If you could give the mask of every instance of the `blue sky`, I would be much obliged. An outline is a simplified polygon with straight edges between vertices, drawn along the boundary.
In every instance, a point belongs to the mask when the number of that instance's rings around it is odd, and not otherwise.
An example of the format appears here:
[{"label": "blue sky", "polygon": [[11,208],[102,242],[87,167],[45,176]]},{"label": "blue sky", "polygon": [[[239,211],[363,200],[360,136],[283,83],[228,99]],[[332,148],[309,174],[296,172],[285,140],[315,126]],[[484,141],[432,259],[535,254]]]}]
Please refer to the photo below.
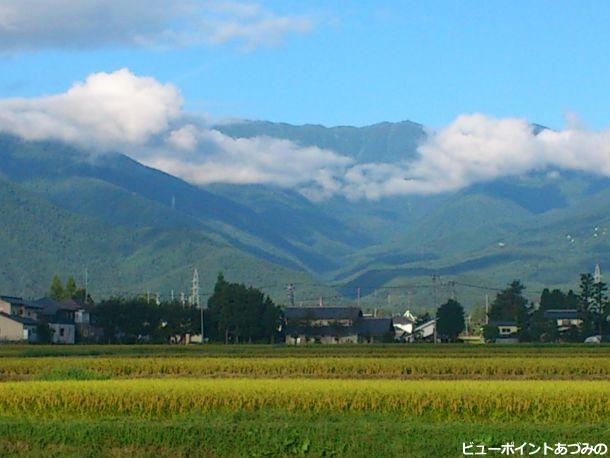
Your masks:
[{"label": "blue sky", "polygon": [[562,127],[565,112],[575,112],[590,128],[607,128],[610,93],[607,86],[610,73],[610,3],[599,1],[459,1],[279,1],[259,2],[263,9],[277,16],[306,17],[312,26],[306,31],[285,34],[280,43],[246,48],[238,41],[172,46],[138,46],[128,43],[99,43],[75,42],[74,46],[54,45],[41,42],[22,49],[8,49],[0,54],[0,97],[29,97],[63,92],[75,81],[82,81],[91,73],[128,67],[132,72],[175,84],[180,89],[188,111],[208,113],[215,118],[241,117],[298,123],[363,125],[381,121],[413,120],[438,128],[451,122],[458,114],[479,112],[498,117],[521,117],[555,128]]}]

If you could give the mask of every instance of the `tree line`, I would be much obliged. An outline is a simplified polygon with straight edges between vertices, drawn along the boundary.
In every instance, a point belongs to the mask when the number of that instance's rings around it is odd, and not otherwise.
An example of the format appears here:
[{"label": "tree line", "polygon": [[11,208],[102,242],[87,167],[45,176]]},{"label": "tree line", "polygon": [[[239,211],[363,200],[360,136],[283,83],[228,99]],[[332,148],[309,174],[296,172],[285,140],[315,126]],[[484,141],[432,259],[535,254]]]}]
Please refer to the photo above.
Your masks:
[{"label": "tree line", "polygon": [[273,343],[278,340],[282,314],[280,307],[274,304],[272,300],[259,289],[239,283],[227,282],[222,274],[218,274],[214,292],[207,302],[207,308],[203,310],[177,301],[162,301],[150,300],[144,295],[129,299],[113,297],[95,304],[89,294],[84,302],[85,290],[77,286],[73,277],[69,277],[64,285],[58,276],[54,276],[47,296],[57,301],[74,300],[82,304],[88,304],[96,325],[104,330],[104,342],[125,344],[140,342],[160,343],[187,342],[187,336],[201,335],[201,324],[203,316],[203,336],[207,342],[238,343]]},{"label": "tree line", "polygon": [[[581,342],[593,335],[607,336],[610,332],[610,324],[607,319],[610,311],[610,304],[607,284],[601,281],[596,281],[591,273],[583,273],[580,277],[580,285],[579,292],[544,289],[537,304],[531,303],[524,295],[526,288],[519,280],[512,281],[505,289],[498,292],[490,305],[489,312],[478,317],[480,332],[487,341],[493,341],[500,337],[498,323],[513,323],[518,330],[510,336],[524,342]],[[435,313],[437,337],[440,341],[453,342],[457,341],[466,328],[466,324],[464,308],[457,300],[451,299],[438,308]],[[574,310],[581,325],[570,325],[565,331],[560,333],[556,320],[544,315],[550,310]],[[416,326],[422,324],[431,319],[430,314],[426,313],[419,317]]]}]

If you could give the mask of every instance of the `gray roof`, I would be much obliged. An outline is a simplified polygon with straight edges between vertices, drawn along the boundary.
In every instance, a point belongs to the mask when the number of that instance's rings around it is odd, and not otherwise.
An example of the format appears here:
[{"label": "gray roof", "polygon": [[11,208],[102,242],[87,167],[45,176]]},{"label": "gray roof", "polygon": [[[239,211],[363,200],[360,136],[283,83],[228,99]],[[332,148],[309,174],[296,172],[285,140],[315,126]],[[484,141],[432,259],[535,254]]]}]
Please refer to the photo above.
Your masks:
[{"label": "gray roof", "polygon": [[490,322],[491,325],[496,326],[518,326],[518,323],[515,321],[503,320],[499,321],[496,321]]},{"label": "gray roof", "polygon": [[577,319],[581,317],[578,311],[574,309],[550,309],[544,311],[544,317],[552,319]]},{"label": "gray roof", "polygon": [[363,317],[356,321],[354,325],[344,326],[339,325],[335,326],[308,326],[288,325],[284,327],[284,334],[289,335],[329,336],[339,336],[337,337],[352,335],[375,336],[382,336],[389,333],[394,333],[392,318],[375,318]]},{"label": "gray roof", "polygon": [[394,333],[393,324],[392,318],[373,318],[365,317],[359,321],[356,327],[358,328],[358,334],[370,335],[371,336],[377,335],[381,336],[387,333]]},{"label": "gray roof", "polygon": [[362,316],[362,312],[360,308],[356,307],[333,307],[320,306],[316,307],[287,307],[284,311],[284,317],[288,320],[341,320],[350,320],[354,321],[358,319]]},{"label": "gray roof", "polygon": [[413,331],[413,333],[414,333],[423,329],[427,327],[436,323],[436,319],[432,319],[416,327]]},{"label": "gray roof", "polygon": [[17,322],[21,323],[25,325],[36,325],[40,324],[38,321],[28,317],[19,316],[19,315],[8,314],[4,312],[0,312],[0,316],[3,316]]},{"label": "gray roof", "polygon": [[40,306],[35,303],[33,303],[29,301],[27,301],[20,297],[10,296],[6,296],[0,295],[0,299],[12,305],[23,305],[30,308],[40,308]]}]

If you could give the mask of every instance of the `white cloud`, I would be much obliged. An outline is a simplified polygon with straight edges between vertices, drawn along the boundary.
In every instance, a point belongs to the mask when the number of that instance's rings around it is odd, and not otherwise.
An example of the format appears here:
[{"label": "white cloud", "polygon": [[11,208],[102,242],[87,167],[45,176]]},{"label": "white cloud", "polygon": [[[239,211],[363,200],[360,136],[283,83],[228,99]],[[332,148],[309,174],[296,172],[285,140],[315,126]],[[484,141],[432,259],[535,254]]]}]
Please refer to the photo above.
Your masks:
[{"label": "white cloud", "polygon": [[[189,148],[183,148],[168,155],[166,149],[151,155],[144,160],[149,165],[180,177],[196,184],[225,183],[240,184],[270,184],[287,187],[313,186],[323,188],[328,179],[324,174],[325,170],[342,170],[350,164],[352,160],[333,152],[315,147],[302,147],[290,141],[263,136],[259,137],[235,139],[213,129],[201,128],[195,131],[193,126],[189,124],[188,143]],[[184,127],[169,133],[168,143],[176,144],[176,138],[183,136]]]},{"label": "white cloud", "polygon": [[311,18],[299,15],[278,15],[256,3],[214,0],[0,0],[0,51],[16,51],[58,48],[76,49],[115,46],[184,46],[204,44],[221,44],[232,42],[245,49],[253,49],[260,46],[277,45],[289,34],[304,34],[314,26]]},{"label": "white cloud", "polygon": [[125,68],[112,73],[98,73],[90,75],[85,82],[76,83],[65,93],[35,98],[13,98],[0,100],[0,128],[28,139],[41,139],[52,138],[77,143],[83,145],[96,145],[107,148],[146,143],[152,136],[167,130],[169,123],[181,113],[182,100],[178,90],[170,84],[162,84],[150,77],[138,77]]},{"label": "white cloud", "polygon": [[376,199],[384,196],[407,194],[432,194],[455,191],[478,182],[489,181],[497,178],[522,175],[534,171],[546,171],[555,168],[580,171],[610,176],[610,129],[601,131],[588,131],[571,118],[563,131],[543,130],[536,134],[532,125],[527,120],[514,118],[500,119],[478,114],[460,116],[451,124],[435,133],[431,133],[418,149],[420,156],[416,161],[410,163],[357,165],[346,173],[343,192],[350,197]]},{"label": "white cloud", "polygon": [[84,82],[76,83],[64,93],[33,98],[0,99],[0,130],[31,139],[57,139],[78,144],[93,150],[119,149],[139,161],[197,184],[223,183],[244,184],[268,184],[297,189],[312,200],[325,199],[335,195],[343,195],[350,199],[379,199],[385,196],[452,192],[476,183],[538,171],[556,175],[559,170],[574,170],[610,176],[610,130],[589,131],[571,117],[564,131],[537,130],[524,119],[498,119],[479,114],[459,116],[454,122],[437,132],[431,132],[418,148],[419,158],[410,162],[356,164],[351,158],[317,147],[306,147],[290,141],[265,136],[234,139],[205,124],[205,118],[189,115],[182,110],[182,98],[177,88],[148,77],[140,77],[124,69],[115,72],[91,74]]},{"label": "white cloud", "polygon": [[64,93],[36,98],[16,98],[0,100],[0,131],[9,132],[30,140],[56,139],[77,144],[99,152],[111,149],[120,150],[141,162],[196,184],[224,183],[247,184],[270,184],[287,187],[309,187],[312,191],[327,195],[339,189],[338,180],[333,174],[339,173],[352,162],[349,158],[315,147],[302,147],[290,141],[266,137],[234,139],[205,125],[204,118],[193,118],[182,111],[182,99],[177,88],[170,84],[163,84],[150,77],[140,77],[125,69],[110,73],[91,74],[85,81],[76,83]]}]

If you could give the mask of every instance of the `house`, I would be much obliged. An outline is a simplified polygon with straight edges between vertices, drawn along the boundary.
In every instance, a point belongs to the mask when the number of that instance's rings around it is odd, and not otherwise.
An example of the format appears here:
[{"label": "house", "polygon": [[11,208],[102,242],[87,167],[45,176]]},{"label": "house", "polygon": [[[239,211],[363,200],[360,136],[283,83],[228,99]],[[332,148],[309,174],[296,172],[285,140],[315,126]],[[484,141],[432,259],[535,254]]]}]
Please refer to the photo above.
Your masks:
[{"label": "house", "polygon": [[75,312],[81,307],[73,301],[63,302],[59,302],[49,298],[45,297],[34,302],[40,307],[39,318],[41,322],[47,324],[51,331],[51,343],[58,344],[75,344]]},{"label": "house", "polygon": [[392,318],[384,318],[366,317],[358,322],[357,327],[359,342],[373,343],[378,342],[382,342],[394,339],[394,327]]},{"label": "house", "polygon": [[87,306],[82,306],[75,311],[74,318],[76,333],[76,340],[80,342],[99,343],[103,337],[103,329],[98,322],[97,316],[91,312],[91,309]]},{"label": "house", "polygon": [[394,317],[393,320],[394,329],[397,340],[404,340],[407,336],[412,334],[417,320],[415,316],[408,310],[402,315]]},{"label": "house", "polygon": [[490,324],[497,327],[499,337],[507,337],[515,335],[519,332],[519,328],[518,324],[514,321],[498,321]]},{"label": "house", "polygon": [[405,338],[407,342],[436,342],[436,319],[432,319],[414,328],[412,333]]},{"label": "house", "polygon": [[543,312],[544,319],[555,321],[558,331],[561,333],[569,330],[573,327],[579,327],[583,322],[578,310],[572,309],[548,309]]},{"label": "house", "polygon": [[33,343],[38,342],[38,330],[39,322],[31,318],[14,314],[10,314],[0,310],[0,342],[24,342]]},{"label": "house", "polygon": [[393,326],[391,318],[384,318],[364,317],[360,307],[333,307],[319,306],[317,307],[289,307],[284,310],[284,324],[282,328],[286,344],[307,344],[312,343],[335,344],[372,342],[376,342],[393,337]]},{"label": "house", "polygon": [[0,296],[0,312],[10,315],[21,316],[19,317],[29,318],[33,320],[38,320],[39,311],[41,307],[37,304],[26,301],[22,297],[8,296]]},{"label": "house", "polygon": [[490,326],[495,326],[497,329],[497,337],[493,339],[495,343],[504,344],[510,344],[519,342],[518,334],[520,330],[520,327],[516,321],[506,320],[502,321],[498,321],[490,322]]}]

